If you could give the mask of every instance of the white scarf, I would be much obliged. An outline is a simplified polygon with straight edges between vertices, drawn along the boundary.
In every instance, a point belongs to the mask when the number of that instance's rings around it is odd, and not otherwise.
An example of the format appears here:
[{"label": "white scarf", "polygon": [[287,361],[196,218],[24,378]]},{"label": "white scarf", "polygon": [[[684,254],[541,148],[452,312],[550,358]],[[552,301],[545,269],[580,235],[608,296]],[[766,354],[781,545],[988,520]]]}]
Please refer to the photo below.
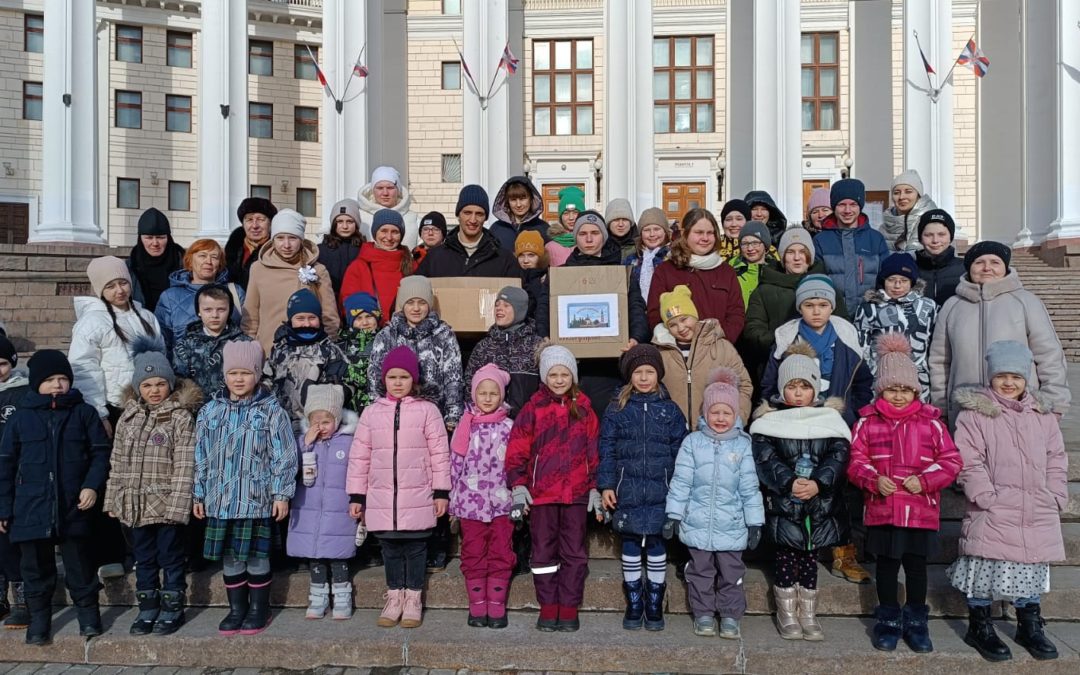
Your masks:
[{"label": "white scarf", "polygon": [[699,270],[712,270],[724,263],[724,259],[716,251],[704,256],[692,254],[690,260],[690,267]]},{"label": "white scarf", "polygon": [[662,247],[658,247],[654,249],[647,249],[643,251],[640,266],[639,286],[643,297],[647,301],[649,294],[654,271],[657,263],[655,259]]}]

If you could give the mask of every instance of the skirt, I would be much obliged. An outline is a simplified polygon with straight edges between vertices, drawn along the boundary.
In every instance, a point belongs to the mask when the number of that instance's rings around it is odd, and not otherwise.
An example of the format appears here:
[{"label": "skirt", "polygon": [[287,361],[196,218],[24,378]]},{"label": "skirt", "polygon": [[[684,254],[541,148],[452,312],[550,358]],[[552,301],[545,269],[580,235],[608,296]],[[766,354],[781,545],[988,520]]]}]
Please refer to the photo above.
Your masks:
[{"label": "skirt", "polygon": [[272,518],[242,519],[227,519],[207,518],[203,557],[208,560],[219,560],[227,556],[243,562],[251,558],[268,558],[275,544],[275,537]]},{"label": "skirt", "polygon": [[888,525],[868,526],[865,544],[865,552],[872,555],[896,559],[900,559],[906,554],[912,554],[925,557],[929,557],[937,552],[938,544],[938,531],[934,530],[899,527]]},{"label": "skirt", "polygon": [[968,597],[998,600],[1008,600],[1031,597],[1050,591],[1050,563],[1020,563],[982,558],[975,556],[961,556],[946,570],[946,575],[952,585]]}]

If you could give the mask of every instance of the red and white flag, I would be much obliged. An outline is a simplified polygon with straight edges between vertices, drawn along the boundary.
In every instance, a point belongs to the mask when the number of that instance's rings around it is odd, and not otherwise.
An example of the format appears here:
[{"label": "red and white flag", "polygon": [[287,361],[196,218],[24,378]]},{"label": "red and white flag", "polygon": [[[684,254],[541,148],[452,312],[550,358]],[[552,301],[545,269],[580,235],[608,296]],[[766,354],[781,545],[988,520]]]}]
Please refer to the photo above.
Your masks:
[{"label": "red and white flag", "polygon": [[324,74],[319,65],[318,61],[315,57],[310,47],[310,46],[305,45],[310,59],[316,70],[317,79],[323,87],[325,92],[332,97],[333,97]]},{"label": "red and white flag", "polygon": [[967,43],[957,60],[957,64],[971,68],[976,77],[982,78],[987,74],[990,64],[989,60],[977,46],[972,37]]},{"label": "red and white flag", "polygon": [[508,76],[515,74],[519,66],[519,59],[513,55],[509,46],[509,42],[507,42],[499,62],[498,68],[505,68],[507,72]]}]

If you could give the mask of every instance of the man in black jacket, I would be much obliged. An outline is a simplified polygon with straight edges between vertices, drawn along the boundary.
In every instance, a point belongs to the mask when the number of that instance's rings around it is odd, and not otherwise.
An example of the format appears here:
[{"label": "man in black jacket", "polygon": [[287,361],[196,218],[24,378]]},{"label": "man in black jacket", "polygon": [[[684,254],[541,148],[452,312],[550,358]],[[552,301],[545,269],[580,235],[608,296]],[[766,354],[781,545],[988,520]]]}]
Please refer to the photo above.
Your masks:
[{"label": "man in black jacket", "polygon": [[497,239],[483,227],[489,215],[489,200],[486,191],[478,185],[465,185],[460,192],[456,208],[459,227],[449,233],[443,244],[430,250],[415,273],[431,278],[462,277],[520,277],[520,269],[512,253],[501,248]]}]

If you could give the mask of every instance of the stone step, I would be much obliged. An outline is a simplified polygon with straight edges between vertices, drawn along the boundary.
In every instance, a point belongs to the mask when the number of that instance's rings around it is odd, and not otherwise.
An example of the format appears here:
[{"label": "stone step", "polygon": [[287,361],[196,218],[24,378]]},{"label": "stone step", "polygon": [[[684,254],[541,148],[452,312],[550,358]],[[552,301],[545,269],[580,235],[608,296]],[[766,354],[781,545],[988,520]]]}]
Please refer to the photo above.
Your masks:
[{"label": "stone step", "polygon": [[[945,520],[960,520],[965,516],[967,501],[963,494],[950,488],[941,492],[941,517]],[[1080,522],[1080,483],[1076,482],[1068,482],[1069,501],[1061,516],[1063,522]]]},{"label": "stone step", "polygon": [[[824,617],[821,621],[827,639],[821,642],[786,641],[779,638],[771,616],[743,617],[740,640],[694,637],[688,616],[671,617],[664,632],[623,631],[619,615],[583,612],[577,633],[541,633],[535,630],[535,612],[511,612],[507,629],[467,628],[464,611],[426,610],[423,625],[415,629],[376,627],[376,610],[361,610],[349,621],[306,621],[301,610],[278,611],[270,628],[256,636],[222,637],[215,629],[224,611],[189,611],[189,623],[172,637],[134,637],[127,633],[136,611],[105,612],[106,634],[87,640],[78,636],[74,613],[68,610],[56,616],[54,644],[46,648],[25,646],[22,631],[8,631],[0,636],[0,651],[5,661],[124,665],[143,667],[134,672],[166,673],[186,667],[237,668],[252,674],[259,669],[307,670],[325,666],[371,668],[381,673],[406,673],[405,667],[443,671],[580,672],[654,672],[778,674],[871,672],[880,675],[948,674],[986,672],[986,662],[961,640],[966,621],[934,620],[929,624],[936,651],[931,655],[915,655],[902,643],[894,653],[876,652],[869,644],[870,619]],[[1010,673],[1074,674],[1080,670],[1080,623],[1049,622],[1045,630],[1060,652],[1058,660],[1037,663],[1013,641],[1014,624],[998,621],[999,633],[1013,651],[1013,660],[1002,666]]]}]

